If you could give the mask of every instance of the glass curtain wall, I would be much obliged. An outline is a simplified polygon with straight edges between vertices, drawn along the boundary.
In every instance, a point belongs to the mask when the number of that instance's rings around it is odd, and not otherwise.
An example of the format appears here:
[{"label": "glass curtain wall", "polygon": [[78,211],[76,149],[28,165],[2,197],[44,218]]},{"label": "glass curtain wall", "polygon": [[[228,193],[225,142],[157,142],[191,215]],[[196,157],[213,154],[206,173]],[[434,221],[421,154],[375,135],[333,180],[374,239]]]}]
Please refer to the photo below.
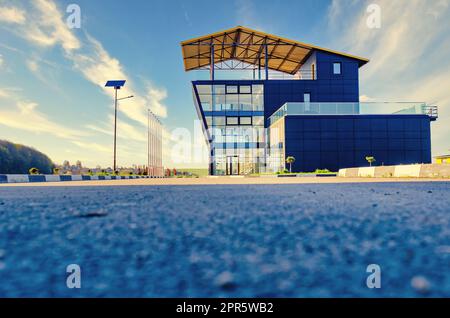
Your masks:
[{"label": "glass curtain wall", "polygon": [[264,91],[262,84],[241,84],[239,85],[196,85],[198,96],[205,116],[206,126],[210,133],[211,158],[213,175],[240,175],[264,172],[265,166],[265,145],[264,112]]}]

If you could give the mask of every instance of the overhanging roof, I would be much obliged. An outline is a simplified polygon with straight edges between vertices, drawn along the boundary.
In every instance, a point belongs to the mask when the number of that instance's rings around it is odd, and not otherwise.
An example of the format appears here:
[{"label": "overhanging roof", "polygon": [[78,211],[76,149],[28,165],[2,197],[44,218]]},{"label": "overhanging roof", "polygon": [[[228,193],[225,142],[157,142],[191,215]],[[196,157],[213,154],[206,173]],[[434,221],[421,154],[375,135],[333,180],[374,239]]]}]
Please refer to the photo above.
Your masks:
[{"label": "overhanging roof", "polygon": [[237,60],[241,62],[263,67],[265,67],[265,48],[267,45],[268,59],[268,68],[274,70],[290,74],[296,74],[313,50],[319,50],[351,58],[358,60],[360,66],[365,64],[370,60],[364,58],[338,52],[313,45],[287,39],[277,36],[254,30],[241,26],[185,41],[181,42],[185,70],[188,71],[202,68],[211,65],[211,45],[214,45],[214,63],[218,63],[230,60]]}]

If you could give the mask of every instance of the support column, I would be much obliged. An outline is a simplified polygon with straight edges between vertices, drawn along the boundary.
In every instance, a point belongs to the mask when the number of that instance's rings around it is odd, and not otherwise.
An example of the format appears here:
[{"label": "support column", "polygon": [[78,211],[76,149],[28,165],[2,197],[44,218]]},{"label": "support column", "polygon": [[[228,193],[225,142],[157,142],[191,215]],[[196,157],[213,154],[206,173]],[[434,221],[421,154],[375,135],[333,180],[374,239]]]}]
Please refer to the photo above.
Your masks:
[{"label": "support column", "polygon": [[268,63],[268,46],[269,45],[265,44],[265,80],[268,80],[269,78],[269,74],[268,70],[269,72]]},{"label": "support column", "polygon": [[210,76],[211,80],[214,80],[214,66],[215,62],[214,59],[215,61],[214,52],[214,44],[211,44],[211,53]]}]

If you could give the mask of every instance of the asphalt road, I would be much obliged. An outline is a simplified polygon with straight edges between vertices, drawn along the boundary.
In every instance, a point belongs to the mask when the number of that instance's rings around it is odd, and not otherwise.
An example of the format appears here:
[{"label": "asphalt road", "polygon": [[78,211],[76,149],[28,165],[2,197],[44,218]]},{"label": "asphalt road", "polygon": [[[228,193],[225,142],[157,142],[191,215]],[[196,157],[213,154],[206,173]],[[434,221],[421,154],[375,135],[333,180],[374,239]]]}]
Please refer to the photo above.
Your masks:
[{"label": "asphalt road", "polygon": [[[412,297],[450,297],[450,182],[392,183],[267,185],[64,187],[6,187],[0,189],[0,297],[38,297],[47,296],[70,297],[88,296],[97,297],[255,297]],[[69,263],[81,266],[81,289],[68,289],[66,285],[66,267]],[[381,268],[381,289],[369,289],[366,285],[368,264],[378,264]]]}]

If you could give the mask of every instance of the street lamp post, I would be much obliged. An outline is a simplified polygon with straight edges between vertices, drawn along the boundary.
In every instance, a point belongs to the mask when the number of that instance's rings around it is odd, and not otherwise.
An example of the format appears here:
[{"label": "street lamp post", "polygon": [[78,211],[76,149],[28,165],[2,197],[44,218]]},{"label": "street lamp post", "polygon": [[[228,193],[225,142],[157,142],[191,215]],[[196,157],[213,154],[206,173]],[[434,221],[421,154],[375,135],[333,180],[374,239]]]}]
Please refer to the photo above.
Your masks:
[{"label": "street lamp post", "polygon": [[118,101],[131,98],[135,96],[129,96],[122,98],[117,99],[118,95],[118,90],[125,85],[126,80],[111,80],[113,81],[108,81],[105,86],[106,87],[113,87],[115,91],[114,104],[114,151],[113,149],[114,154],[113,165],[113,170],[115,174],[117,166],[116,163],[116,158],[117,130],[117,109]]}]

